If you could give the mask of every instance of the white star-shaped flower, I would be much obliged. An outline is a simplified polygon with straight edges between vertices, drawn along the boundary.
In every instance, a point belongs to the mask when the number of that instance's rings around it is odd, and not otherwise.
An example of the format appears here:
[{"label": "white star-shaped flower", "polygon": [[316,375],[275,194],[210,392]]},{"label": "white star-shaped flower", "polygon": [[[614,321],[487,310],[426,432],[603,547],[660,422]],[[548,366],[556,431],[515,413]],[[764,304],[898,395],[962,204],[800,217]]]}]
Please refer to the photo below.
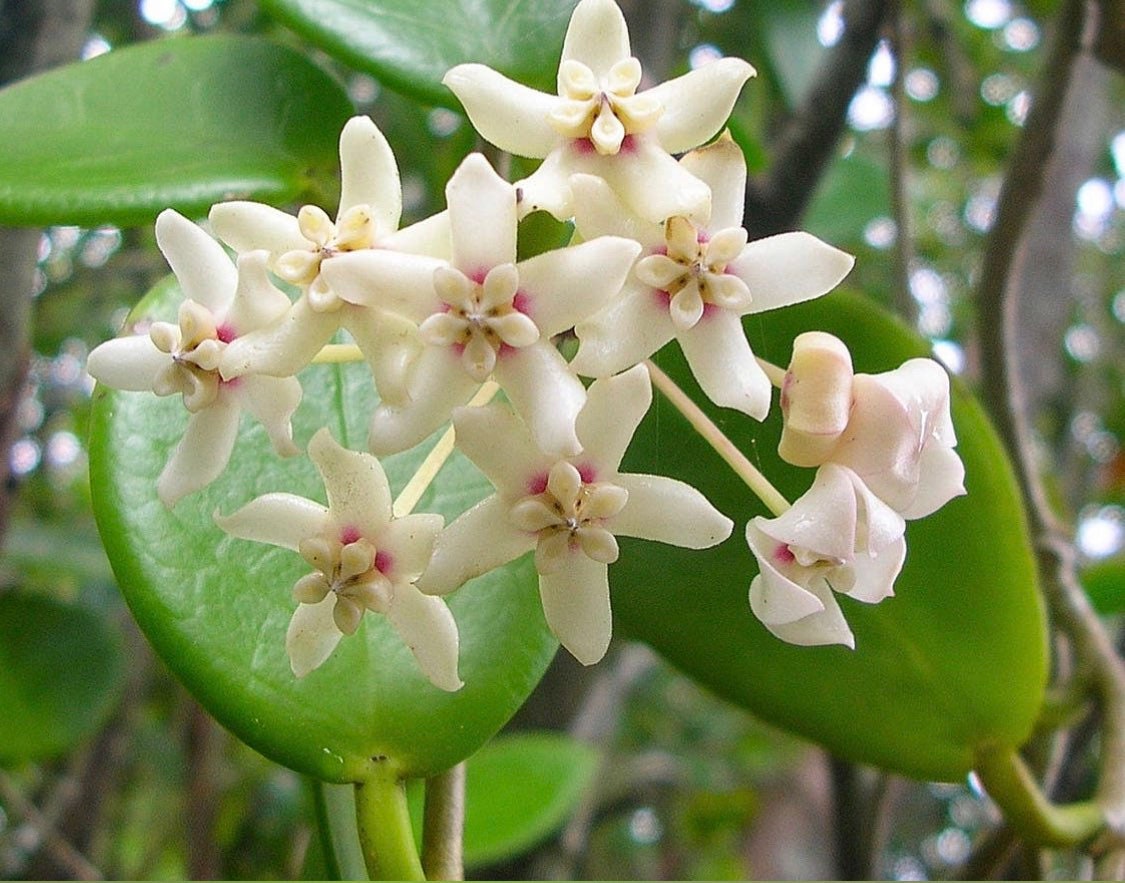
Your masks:
[{"label": "white star-shaped flower", "polygon": [[619,472],[620,459],[651,402],[651,387],[646,367],[640,365],[620,375],[595,381],[576,423],[582,450],[565,459],[541,452],[516,414],[502,405],[457,409],[453,418],[458,446],[492,482],[497,491],[452,522],[438,538],[431,563],[417,584],[424,593],[450,593],[469,580],[533,550],[546,621],[560,642],[583,664],[593,664],[605,655],[611,636],[611,616],[607,566],[618,558],[617,536],[637,537],[694,549],[711,547],[729,537],[733,523],[718,511],[694,487],[668,477]]},{"label": "white star-shaped flower", "polygon": [[756,360],[744,332],[740,317],[805,301],[826,294],[850,271],[855,259],[804,232],[785,233],[748,243],[742,223],[746,168],[740,148],[727,137],[686,155],[679,164],[710,187],[714,195],[710,217],[697,222],[677,214],[662,224],[652,224],[628,212],[602,180],[585,174],[572,178],[577,233],[584,238],[606,235],[624,235],[638,240],[644,249],[620,296],[599,313],[575,327],[582,346],[570,366],[580,374],[600,378],[643,361],[675,337],[702,389],[715,404],[736,409],[760,421],[768,412],[773,388]]},{"label": "white star-shaped flower", "polygon": [[270,252],[270,268],[282,278],[303,288],[303,293],[289,311],[274,324],[240,340],[225,353],[220,368],[223,376],[230,379],[250,372],[290,377],[306,366],[341,326],[349,332],[367,357],[383,396],[394,398],[404,365],[421,346],[409,325],[369,307],[346,303],[330,286],[321,270],[336,256],[374,248],[427,253],[447,247],[448,225],[443,214],[398,231],[402,208],[402,192],[396,161],[384,136],[369,118],[359,115],[348,121],[340,135],[341,191],[339,207],[335,222],[318,206],[305,205],[295,217],[265,204],[243,201],[222,202],[212,207],[209,220],[217,236],[238,252],[260,249]]},{"label": "white star-shaped flower", "polygon": [[490,375],[496,380],[543,449],[566,454],[579,449],[573,423],[587,392],[550,339],[600,308],[618,292],[640,246],[621,237],[603,237],[516,262],[517,211],[515,189],[496,174],[483,156],[474,153],[464,160],[447,185],[451,262],[381,250],[344,255],[325,265],[324,272],[334,290],[350,302],[379,307],[417,324],[426,347],[409,367],[403,397],[381,404],[374,413],[369,442],[372,451],[381,455],[411,448],[447,420],[455,407],[464,404]]},{"label": "white star-shaped flower", "polygon": [[954,450],[956,438],[950,412],[949,379],[943,368],[932,359],[914,358],[892,371],[874,374],[853,374],[850,356],[843,342],[823,332],[808,332],[795,338],[792,359],[783,384],[781,398],[784,426],[779,452],[784,460],[803,467],[834,463],[850,468],[878,496],[907,519],[921,518],[935,511],[955,496],[964,494],[964,466]]},{"label": "white star-shaped flower", "polygon": [[158,497],[170,507],[185,495],[204,488],[225,469],[235,443],[242,410],[247,410],[264,425],[279,455],[295,455],[290,418],[302,398],[300,383],[294,378],[248,376],[224,382],[217,368],[229,344],[283,316],[290,305],[287,297],[269,282],[264,251],[242,255],[235,266],[219,243],[174,210],[165,210],[156,221],[157,242],[175,274],[186,299],[180,307],[177,323],[154,322],[147,332],[103,342],[90,353],[86,369],[98,381],[116,389],[154,392],[159,395],[181,394],[190,416],[184,435],[158,479]]},{"label": "white star-shaped flower", "polygon": [[219,526],[232,536],[283,547],[299,553],[313,570],[296,582],[292,592],[299,603],[288,628],[286,646],[294,674],[301,678],[325,662],[344,635],[355,634],[367,610],[386,615],[430,681],[442,690],[455,691],[463,684],[457,674],[458,632],[451,614],[442,600],[421,594],[413,583],[427,564],[443,520],[440,515],[422,513],[393,518],[390,489],[384,472],[376,457],[342,448],[324,428],[309,442],[308,451],[325,484],[328,506],[288,493],[272,493],[256,498],[228,517],[214,516]]},{"label": "white star-shaped flower", "polygon": [[742,85],[755,71],[741,59],[722,58],[653,88],[637,92],[642,80],[641,65],[631,54],[626,22],[614,0],[582,0],[575,9],[566,34],[558,76],[558,96],[542,93],[518,84],[482,64],[462,64],[451,69],[442,81],[458,96],[475,128],[489,142],[515,155],[545,159],[537,171],[517,185],[522,191],[521,212],[545,209],[561,220],[573,215],[569,176],[578,171],[602,177],[642,217],[659,222],[670,216],[705,214],[710,198],[707,187],[670,157],[700,145],[716,134],[729,116]]},{"label": "white star-shaped flower", "polygon": [[854,648],[854,639],[835,598],[837,593],[872,604],[893,594],[893,583],[905,561],[904,519],[869,490],[851,470],[834,464],[821,466],[810,489],[780,516],[772,519],[757,516],[746,526],[746,539],[759,564],[760,573],[752,580],[749,596],[751,610],[772,634],[789,643],[801,645],[843,644]]}]

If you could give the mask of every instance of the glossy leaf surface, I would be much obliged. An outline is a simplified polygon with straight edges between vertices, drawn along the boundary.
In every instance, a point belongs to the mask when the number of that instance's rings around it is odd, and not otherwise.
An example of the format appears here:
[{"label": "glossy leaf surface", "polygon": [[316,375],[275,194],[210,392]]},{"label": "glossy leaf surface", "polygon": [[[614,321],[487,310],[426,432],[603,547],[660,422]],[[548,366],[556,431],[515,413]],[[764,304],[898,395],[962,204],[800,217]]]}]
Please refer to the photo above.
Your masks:
[{"label": "glossy leaf surface", "polygon": [[[460,674],[466,685],[457,693],[445,693],[427,682],[404,644],[384,617],[368,613],[355,636],[344,639],[326,663],[302,679],[292,676],[284,646],[286,628],[294,608],[291,587],[309,569],[299,555],[286,550],[226,537],[212,522],[213,511],[230,512],[261,493],[283,490],[324,502],[323,487],[307,457],[277,460],[260,425],[247,419],[229,468],[214,485],[167,510],[157,500],[154,482],[187,420],[180,400],[98,389],[94,410],[91,446],[91,469],[97,521],[122,590],[142,629],[175,673],[221,722],[261,753],[294,769],[328,781],[352,781],[363,776],[371,758],[385,757],[404,775],[428,775],[448,767],[477,750],[512,715],[538,681],[557,646],[544,625],[532,563],[525,559],[473,582],[449,600],[460,631]],[[365,364],[312,367],[303,374],[304,400],[294,422],[296,441],[303,446],[319,426],[328,426],[338,441],[355,450],[363,449],[374,398]],[[441,512],[449,520],[489,492],[491,485],[456,452],[422,499],[417,511]],[[432,442],[382,461],[394,492],[401,490]],[[169,315],[181,296],[169,282],[144,301],[133,316]]]},{"label": "glossy leaf surface", "polygon": [[50,757],[62,753],[97,730],[115,707],[124,677],[124,658],[120,639],[95,612],[45,596],[12,592],[0,595],[0,729],[0,764]]},{"label": "glossy leaf surface", "polygon": [[554,93],[556,72],[565,30],[576,0],[414,0],[408,4],[397,0],[264,0],[263,6],[276,17],[321,48],[358,69],[367,71],[392,88],[426,102],[459,109],[460,105],[441,81],[448,69],[462,62],[481,62],[528,86]]},{"label": "glossy leaf surface", "polygon": [[[974,747],[988,742],[1017,747],[1028,737],[1041,703],[1046,676],[1045,627],[1030,544],[1015,483],[1000,444],[979,407],[958,383],[954,385],[953,414],[969,492],[930,517],[907,523],[907,565],[896,583],[896,596],[872,607],[841,598],[841,606],[855,634],[856,648],[790,646],[773,637],[751,615],[746,594],[757,566],[741,535],[748,519],[767,512],[661,396],[647,417],[624,463],[630,471],[665,471],[696,484],[718,508],[736,520],[735,537],[715,549],[690,553],[635,541],[623,545],[620,560],[610,570],[617,632],[646,641],[689,675],[771,723],[820,742],[837,755],[925,779],[955,780],[972,769]],[[922,343],[866,300],[838,293],[800,306],[747,318],[746,327],[756,354],[785,366],[795,334],[815,328],[832,332],[850,344],[857,371],[888,371],[906,358],[926,354]],[[734,412],[706,408],[735,442],[791,501],[810,485],[814,471],[785,466],[776,456],[781,421],[776,406],[766,424],[759,425]],[[697,401],[702,399],[677,349],[670,347],[657,359]]]},{"label": "glossy leaf surface", "polygon": [[204,214],[212,203],[233,197],[276,202],[293,199],[313,188],[317,178],[335,179],[338,132],[352,111],[344,91],[331,77],[301,54],[266,40],[232,36],[208,36],[155,41],[118,50],[19,82],[0,91],[0,128],[5,134],[5,147],[0,153],[0,221],[11,224],[146,224],[169,205],[186,214]]}]

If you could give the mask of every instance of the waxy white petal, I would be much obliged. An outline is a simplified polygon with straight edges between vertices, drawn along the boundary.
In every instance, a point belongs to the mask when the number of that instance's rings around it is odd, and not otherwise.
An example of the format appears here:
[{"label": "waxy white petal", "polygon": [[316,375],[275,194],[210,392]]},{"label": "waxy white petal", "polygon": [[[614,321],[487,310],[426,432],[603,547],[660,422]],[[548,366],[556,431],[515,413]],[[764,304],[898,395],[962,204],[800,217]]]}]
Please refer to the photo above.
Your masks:
[{"label": "waxy white petal", "polygon": [[855,583],[852,588],[842,593],[856,600],[866,603],[877,603],[894,594],[893,585],[904,564],[906,553],[905,537],[901,537],[880,549],[876,555],[859,554],[855,560]]},{"label": "waxy white petal", "polygon": [[396,313],[417,323],[444,307],[434,290],[433,281],[435,270],[446,266],[445,262],[435,258],[382,249],[369,249],[338,255],[324,262],[321,268],[322,277],[338,297],[351,304],[381,309]]},{"label": "waxy white petal", "polygon": [[669,315],[667,297],[659,292],[630,283],[623,294],[594,316],[576,325],[575,331],[581,345],[571,364],[572,369],[583,376],[602,377],[621,371],[646,359],[675,337],[675,330]]},{"label": "waxy white petal", "polygon": [[810,551],[821,558],[845,562],[853,557],[856,545],[857,506],[856,493],[847,470],[836,468],[821,468],[817,472],[812,485],[789,509],[773,519],[755,519],[761,532],[778,542]]},{"label": "waxy white petal", "polygon": [[778,453],[785,461],[798,466],[817,466],[830,457],[849,421],[853,402],[853,370],[850,352],[844,343],[834,336],[823,332],[814,331],[801,333],[794,340],[790,362],[782,385],[781,400],[784,422]]},{"label": "waxy white petal", "polygon": [[541,575],[539,581],[540,595],[547,624],[563,646],[583,665],[592,665],[603,658],[610,642],[612,627],[607,565],[589,558],[580,551],[571,552],[563,566],[551,573]]},{"label": "waxy white petal", "polygon": [[823,295],[835,287],[850,271],[855,262],[853,257],[804,232],[790,232],[750,242],[739,257],[727,266],[727,272],[738,276],[748,285],[753,301],[752,312],[757,313],[805,301]]},{"label": "waxy white petal", "polygon": [[396,581],[412,581],[425,570],[430,560],[436,537],[443,528],[444,520],[441,515],[428,513],[415,513],[393,519],[372,538],[378,550],[389,555],[391,560],[385,572]]},{"label": "waxy white petal", "polygon": [[587,391],[587,401],[577,419],[576,430],[583,449],[583,457],[592,461],[597,471],[594,481],[607,480],[617,472],[622,458],[631,440],[652,402],[652,388],[648,370],[642,365],[637,365],[623,373],[595,381]]},{"label": "waxy white petal", "polygon": [[416,326],[408,320],[394,314],[373,309],[348,306],[343,311],[345,327],[361,350],[373,375],[381,400],[390,404],[402,403],[407,395],[408,370],[424,347]]},{"label": "waxy white petal", "polygon": [[542,487],[532,487],[529,483],[544,479],[553,460],[536,448],[523,421],[509,408],[498,404],[482,407],[458,408],[452,413],[458,448],[475,464],[497,489],[500,494],[510,500],[541,491]]},{"label": "waxy white petal", "polygon": [[327,313],[313,310],[306,296],[300,298],[276,323],[236,338],[226,347],[219,365],[220,375],[229,380],[252,372],[274,376],[292,376],[306,366],[337,331],[343,318],[340,311]]},{"label": "waxy white petal", "polygon": [[[800,646],[818,646],[840,644],[854,649],[855,644],[854,637],[844,618],[832,591],[824,581],[820,580],[808,588],[823,604],[823,610],[792,621],[783,623],[771,623],[762,621],[766,628],[778,638],[788,643]],[[755,587],[760,587],[763,578],[760,574],[751,584],[751,606],[755,604]]]},{"label": "waxy white petal", "polygon": [[712,197],[710,220],[704,225],[711,230],[721,230],[727,228],[741,228],[743,220],[747,171],[744,155],[738,146],[727,133],[715,142],[688,152],[679,160],[682,167],[706,184],[711,189]]},{"label": "waxy white petal", "polygon": [[502,353],[495,366],[495,377],[516,410],[526,422],[537,447],[548,453],[568,456],[578,453],[581,447],[574,429],[575,420],[586,401],[586,390],[557,349],[546,341],[541,340],[527,347],[507,350]]},{"label": "waxy white petal", "polygon": [[269,435],[275,450],[280,456],[291,456],[300,452],[292,440],[291,417],[299,405],[302,395],[301,383],[293,377],[282,378],[259,375],[251,375],[232,382],[230,393],[238,402],[240,406],[260,421]]},{"label": "waxy white petal", "polygon": [[598,176],[578,173],[570,176],[569,185],[573,198],[574,220],[577,233],[585,240],[591,240],[601,236],[621,236],[638,242],[647,253],[655,247],[664,244],[663,225],[645,220],[630,211],[617,197],[604,179]]},{"label": "waxy white petal", "polygon": [[239,254],[261,249],[270,252],[270,261],[273,265],[281,255],[291,251],[308,249],[310,244],[301,231],[296,217],[271,206],[251,201],[230,201],[216,204],[210,209],[209,222],[216,235]]},{"label": "waxy white petal", "polygon": [[483,154],[470,154],[459,166],[446,186],[446,195],[449,212],[454,266],[469,276],[480,274],[481,278],[497,265],[515,264],[517,220],[515,187],[497,175]]},{"label": "waxy white petal", "polygon": [[350,208],[360,205],[367,205],[376,228],[376,237],[380,238],[397,230],[402,210],[402,192],[396,160],[386,139],[373,122],[367,116],[355,116],[348,121],[341,132],[339,150],[341,165],[341,189],[338,219]]},{"label": "waxy white petal", "polygon": [[526,87],[481,64],[460,64],[449,70],[441,80],[460,100],[475,129],[484,139],[502,150],[519,156],[537,158],[545,157],[558,142],[560,136],[549,122],[549,115],[559,102],[558,97]]},{"label": "waxy white petal", "polygon": [[[562,60],[574,59],[590,69],[598,80],[608,77],[611,70],[617,63],[630,57],[630,46],[627,26],[621,10],[613,0],[582,0],[574,9],[564,40]],[[563,85],[560,78],[560,93]]]},{"label": "waxy white petal", "polygon": [[422,594],[416,587],[408,583],[396,584],[394,599],[387,613],[389,619],[403,641],[412,652],[421,670],[435,686],[450,692],[458,690],[463,684],[457,672],[459,640],[456,624],[450,612],[442,600]]},{"label": "waxy white petal", "polygon": [[727,539],[732,532],[733,522],[719,511],[695,488],[683,482],[663,476],[636,474],[621,474],[613,478],[613,482],[628,491],[628,500],[622,511],[609,522],[608,526],[615,534],[660,542],[691,549],[709,548]]},{"label": "waxy white petal", "polygon": [[601,237],[591,241],[544,253],[518,264],[520,285],[529,302],[527,311],[544,337],[550,337],[572,327],[577,323],[593,315],[619,294],[640,248],[636,242],[620,237]]},{"label": "waxy white petal", "polygon": [[438,535],[430,563],[417,582],[418,589],[428,594],[443,595],[454,591],[471,579],[507,563],[534,549],[537,541],[536,535],[518,529],[508,518],[511,502],[493,494],[477,504],[452,522]]},{"label": "waxy white petal", "polygon": [[268,252],[261,250],[240,255],[237,261],[237,287],[230,307],[222,323],[240,335],[265,326],[279,320],[290,307],[290,299],[270,282],[267,268]]},{"label": "waxy white petal", "polygon": [[715,404],[736,409],[757,420],[763,420],[768,413],[771,400],[772,385],[753,355],[738,316],[720,308],[710,310],[693,328],[678,333],[679,342],[691,369],[702,389]]},{"label": "waxy white petal", "polygon": [[450,224],[448,211],[442,211],[402,229],[392,234],[379,243],[381,248],[437,258],[447,261],[452,259],[452,249],[450,239]]},{"label": "waxy white petal", "polygon": [[155,227],[157,243],[172,269],[187,300],[195,301],[215,313],[224,313],[231,301],[237,285],[237,271],[221,245],[199,227],[172,209],[166,209],[158,216]]},{"label": "waxy white petal", "polygon": [[730,115],[743,84],[756,73],[754,68],[742,59],[726,57],[715,60],[676,78],[662,83],[646,91],[644,95],[659,102],[665,109],[656,124],[656,134],[662,147],[670,153],[678,154],[699,146],[719,132]]},{"label": "waxy white petal", "polygon": [[158,349],[148,334],[134,334],[102,342],[92,350],[87,359],[87,371],[98,382],[115,389],[134,391],[151,391],[156,378],[172,363],[171,355]]},{"label": "waxy white petal", "polygon": [[324,663],[335,649],[343,635],[336,625],[333,615],[337,600],[335,594],[329,594],[318,604],[300,604],[292,616],[286,635],[286,648],[294,675],[300,679]]},{"label": "waxy white petal", "polygon": [[391,493],[383,468],[376,458],[368,454],[349,450],[339,445],[327,428],[322,428],[310,439],[308,452],[325,484],[330,512],[339,529],[353,528],[368,538],[375,536],[391,519]]},{"label": "waxy white petal", "polygon": [[817,594],[787,578],[776,565],[775,556],[788,554],[787,546],[760,530],[766,519],[757,516],[746,525],[746,536],[748,544],[758,561],[760,572],[752,581],[749,598],[752,611],[759,620],[768,626],[789,623],[824,610],[825,605]]},{"label": "waxy white petal", "polygon": [[631,137],[620,153],[612,157],[590,156],[576,161],[573,171],[601,175],[629,207],[644,219],[655,222],[674,216],[702,219],[711,216],[711,193],[707,185],[686,170],[651,136],[643,134]]},{"label": "waxy white petal", "polygon": [[965,469],[962,461],[953,449],[939,444],[931,444],[923,449],[919,457],[919,479],[914,498],[902,511],[903,517],[910,520],[925,517],[945,505],[950,500],[967,492],[964,485]]},{"label": "waxy white petal", "polygon": [[234,399],[221,393],[219,398],[209,406],[193,414],[189,420],[183,436],[158,478],[157,493],[164,505],[170,508],[181,498],[205,487],[221,474],[228,462],[236,440],[239,425],[240,409]]},{"label": "waxy white petal", "polygon": [[252,500],[230,515],[224,517],[217,512],[213,516],[217,525],[229,535],[243,539],[270,544],[298,552],[302,541],[323,534],[329,521],[328,508],[313,501],[290,493],[274,492],[260,496]]},{"label": "waxy white petal", "polygon": [[439,427],[448,419],[454,407],[465,404],[479,387],[479,383],[465,373],[461,365],[461,355],[455,348],[427,346],[416,359],[407,382],[407,392],[401,401],[384,401],[375,411],[372,417],[368,441],[369,449],[379,457],[399,452],[414,446]]}]

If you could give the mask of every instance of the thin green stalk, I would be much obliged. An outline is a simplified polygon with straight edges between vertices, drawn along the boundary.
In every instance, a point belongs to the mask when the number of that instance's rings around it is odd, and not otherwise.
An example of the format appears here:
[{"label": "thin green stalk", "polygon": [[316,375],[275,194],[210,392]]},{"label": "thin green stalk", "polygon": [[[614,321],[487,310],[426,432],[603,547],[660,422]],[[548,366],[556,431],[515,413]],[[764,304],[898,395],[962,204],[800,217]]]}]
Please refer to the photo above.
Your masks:
[{"label": "thin green stalk", "polygon": [[784,497],[686,393],[664,372],[650,360],[646,362],[653,384],[688,421],[700,435],[719,455],[756,496],[777,516],[790,508],[790,504]]},{"label": "thin green stalk", "polygon": [[984,748],[978,751],[975,760],[975,771],[988,794],[1003,811],[1006,820],[1022,837],[1040,846],[1071,847],[1089,840],[1104,828],[1106,821],[1103,811],[1094,800],[1056,806],[1045,796],[1016,750],[1008,746]]},{"label": "thin green stalk", "polygon": [[356,817],[360,844],[369,877],[373,880],[425,880],[413,832],[403,783],[386,764],[376,762],[371,778],[355,785]]}]

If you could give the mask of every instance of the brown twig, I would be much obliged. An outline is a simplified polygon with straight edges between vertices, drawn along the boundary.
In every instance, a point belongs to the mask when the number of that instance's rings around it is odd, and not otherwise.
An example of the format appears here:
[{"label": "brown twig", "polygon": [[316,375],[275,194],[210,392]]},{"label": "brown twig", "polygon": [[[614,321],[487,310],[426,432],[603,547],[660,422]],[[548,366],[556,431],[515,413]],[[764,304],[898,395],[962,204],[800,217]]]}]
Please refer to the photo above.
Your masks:
[{"label": "brown twig", "polygon": [[465,764],[461,762],[448,770],[426,780],[422,852],[422,863],[427,879],[459,881],[464,879],[463,855],[462,849],[465,801]]},{"label": "brown twig", "polygon": [[101,880],[105,877],[98,868],[66,839],[59,832],[31,801],[27,799],[6,773],[0,770],[0,799],[33,830],[55,862],[75,879],[86,880]]},{"label": "brown twig", "polygon": [[1043,174],[1054,150],[1057,124],[1076,60],[1081,52],[1086,0],[1064,0],[1056,20],[1057,31],[1034,100],[1000,192],[995,222],[985,250],[977,296],[978,334],[980,338],[984,397],[1015,463],[1017,475],[1025,495],[1030,523],[1037,542],[1042,589],[1059,627],[1070,637],[1080,664],[1088,670],[1103,713],[1101,772],[1097,798],[1116,837],[1125,837],[1125,668],[1078,581],[1074,547],[1066,530],[1051,508],[1037,468],[1023,385],[1014,365],[1020,287],[1013,272],[1026,226],[1043,188]]},{"label": "brown twig", "polygon": [[826,53],[821,66],[795,114],[787,122],[776,141],[772,164],[767,174],[748,180],[743,224],[753,239],[791,230],[805,210],[815,188],[834,155],[835,149],[846,124],[848,107],[854,94],[865,81],[868,62],[877,44],[890,8],[890,0],[844,0],[844,32],[839,42]]}]

